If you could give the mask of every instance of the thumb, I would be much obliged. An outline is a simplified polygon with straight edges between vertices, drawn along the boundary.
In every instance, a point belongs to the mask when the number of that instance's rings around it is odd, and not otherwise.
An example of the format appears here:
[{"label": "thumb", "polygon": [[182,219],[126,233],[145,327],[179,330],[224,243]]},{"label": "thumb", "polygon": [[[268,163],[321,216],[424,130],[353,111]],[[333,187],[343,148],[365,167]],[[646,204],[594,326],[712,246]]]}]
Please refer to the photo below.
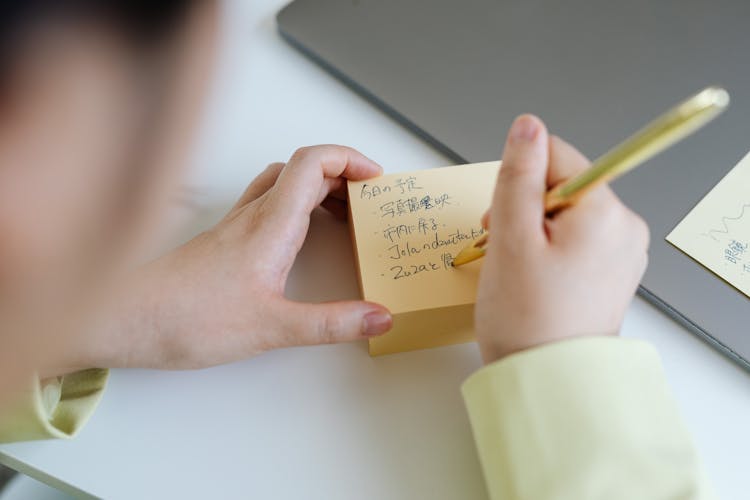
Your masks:
[{"label": "thumb", "polygon": [[493,232],[515,240],[527,241],[535,235],[543,236],[544,204],[548,158],[548,134],[543,122],[537,117],[530,115],[522,115],[515,120],[508,134],[489,219]]},{"label": "thumb", "polygon": [[284,332],[284,345],[307,345],[328,344],[344,342],[381,335],[392,328],[392,316],[386,308],[377,304],[361,301],[345,301],[314,304],[291,302],[287,301],[285,309],[280,318],[281,327]]}]

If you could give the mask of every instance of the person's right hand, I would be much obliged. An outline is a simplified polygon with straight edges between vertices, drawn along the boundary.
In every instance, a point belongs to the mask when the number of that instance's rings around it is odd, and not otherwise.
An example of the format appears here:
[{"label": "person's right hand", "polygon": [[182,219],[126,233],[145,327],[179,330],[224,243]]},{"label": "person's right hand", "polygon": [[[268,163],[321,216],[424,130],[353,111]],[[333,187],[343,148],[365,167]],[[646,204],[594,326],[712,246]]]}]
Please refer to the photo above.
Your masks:
[{"label": "person's right hand", "polygon": [[513,353],[546,343],[581,336],[617,334],[628,306],[647,265],[648,229],[643,220],[625,206],[607,186],[601,186],[583,196],[579,203],[551,217],[545,217],[544,197],[547,190],[588,167],[589,163],[577,150],[559,138],[549,136],[543,123],[534,116],[525,115],[516,119],[508,135],[493,201],[484,222],[489,225],[490,239],[481,273],[475,316],[477,335],[485,364]]}]

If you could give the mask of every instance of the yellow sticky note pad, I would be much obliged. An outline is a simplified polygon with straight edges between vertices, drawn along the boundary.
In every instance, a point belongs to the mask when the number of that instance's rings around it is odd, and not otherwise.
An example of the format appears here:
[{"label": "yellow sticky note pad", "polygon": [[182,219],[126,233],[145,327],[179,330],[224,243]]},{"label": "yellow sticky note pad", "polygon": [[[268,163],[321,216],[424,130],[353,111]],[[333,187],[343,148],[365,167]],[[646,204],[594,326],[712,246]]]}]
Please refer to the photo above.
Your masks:
[{"label": "yellow sticky note pad", "polygon": [[698,203],[667,237],[668,241],[749,297],[750,297],[750,154],[748,154]]},{"label": "yellow sticky note pad", "polygon": [[463,248],[484,233],[480,223],[481,216],[489,207],[500,162],[489,162],[386,175],[371,180],[348,183],[350,223],[356,256],[360,288],[363,299],[386,305],[394,315],[394,327],[388,334],[370,340],[369,348],[371,356],[473,341],[473,306],[475,302],[480,261],[456,268],[451,266],[452,259]]}]

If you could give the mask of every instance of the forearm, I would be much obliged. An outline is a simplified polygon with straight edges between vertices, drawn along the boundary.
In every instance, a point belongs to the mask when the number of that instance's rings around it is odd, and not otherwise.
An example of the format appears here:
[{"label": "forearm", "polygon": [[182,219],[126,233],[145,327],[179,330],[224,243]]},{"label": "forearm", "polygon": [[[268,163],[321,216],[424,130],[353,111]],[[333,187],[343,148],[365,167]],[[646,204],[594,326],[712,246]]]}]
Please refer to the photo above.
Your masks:
[{"label": "forearm", "polygon": [[155,368],[162,367],[165,348],[162,344],[157,315],[160,300],[158,296],[159,290],[149,273],[143,270],[133,274],[128,283],[123,283],[116,296],[108,297],[106,304],[101,307],[98,316],[89,323],[75,341],[68,344],[53,365],[46,367],[40,372],[43,378],[62,375],[92,368],[135,368],[142,367]]},{"label": "forearm", "polygon": [[118,297],[103,316],[99,326],[90,336],[86,348],[81,349],[83,362],[88,367],[92,366],[112,368],[153,368],[162,369],[179,368],[180,348],[180,341],[177,330],[169,326],[179,322],[171,317],[179,315],[179,311],[171,310],[172,304],[167,287],[169,283],[168,277],[161,277],[158,261],[136,272],[128,285],[123,287]]}]

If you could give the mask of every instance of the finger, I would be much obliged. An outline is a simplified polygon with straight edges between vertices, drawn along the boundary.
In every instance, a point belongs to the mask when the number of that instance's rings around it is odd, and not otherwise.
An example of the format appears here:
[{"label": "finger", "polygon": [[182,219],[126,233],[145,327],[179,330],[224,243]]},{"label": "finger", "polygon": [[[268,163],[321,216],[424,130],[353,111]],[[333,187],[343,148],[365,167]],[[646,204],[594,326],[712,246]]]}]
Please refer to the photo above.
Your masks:
[{"label": "finger", "polygon": [[547,175],[547,184],[548,188],[553,187],[566,180],[575,176],[588,168],[591,163],[587,158],[574,147],[564,140],[557,136],[551,135],[549,141],[549,165]]},{"label": "finger", "polygon": [[388,310],[380,305],[372,303],[359,301],[347,301],[318,304],[297,303],[284,300],[282,314],[279,315],[282,337],[281,342],[286,346],[327,344],[344,342],[381,335],[387,332],[392,326],[392,318]]},{"label": "finger", "polygon": [[549,146],[546,128],[539,118],[529,115],[522,115],[515,120],[508,134],[489,218],[493,228],[497,225],[498,229],[490,229],[502,237],[490,239],[491,244],[501,241],[526,242],[543,236],[544,204]]},{"label": "finger", "polygon": [[345,201],[348,199],[346,182],[343,179],[340,178],[336,179],[332,179],[329,181],[339,181],[337,182],[329,182],[329,192],[328,197],[332,197],[340,200]]},{"label": "finger", "polygon": [[344,221],[346,221],[348,217],[348,205],[345,201],[332,197],[327,197],[321,204],[322,207],[328,211],[338,219]]},{"label": "finger", "polygon": [[[573,146],[559,137],[552,135],[549,142],[549,167],[547,177],[547,186],[551,188],[581,173],[591,166],[591,162]],[[575,206],[568,208],[554,216],[560,218],[575,217],[574,211],[596,210],[598,205],[616,202],[616,197],[609,187],[605,185],[601,185],[584,194],[577,202]],[[562,215],[567,211],[568,215]]]},{"label": "finger", "polygon": [[285,165],[282,161],[269,164],[264,171],[260,174],[251,182],[233,208],[233,211],[243,207],[252,202],[267,192],[276,182]]},{"label": "finger", "polygon": [[640,244],[639,234],[629,232],[633,222],[634,216],[608,186],[600,186],[583,196],[576,204],[561,211],[552,218],[546,221],[547,232],[550,242],[554,245],[569,245],[575,247],[586,241],[594,242],[600,239],[611,238],[613,230],[621,234],[631,234],[625,239],[631,244]]},{"label": "finger", "polygon": [[275,186],[269,193],[270,212],[284,219],[306,216],[345,180],[364,180],[382,174],[382,168],[374,162],[355,150],[342,146],[326,145],[303,148],[296,152],[281,173]]},{"label": "finger", "polygon": [[481,225],[485,230],[489,229],[490,210],[488,209],[483,215],[481,219]]}]

